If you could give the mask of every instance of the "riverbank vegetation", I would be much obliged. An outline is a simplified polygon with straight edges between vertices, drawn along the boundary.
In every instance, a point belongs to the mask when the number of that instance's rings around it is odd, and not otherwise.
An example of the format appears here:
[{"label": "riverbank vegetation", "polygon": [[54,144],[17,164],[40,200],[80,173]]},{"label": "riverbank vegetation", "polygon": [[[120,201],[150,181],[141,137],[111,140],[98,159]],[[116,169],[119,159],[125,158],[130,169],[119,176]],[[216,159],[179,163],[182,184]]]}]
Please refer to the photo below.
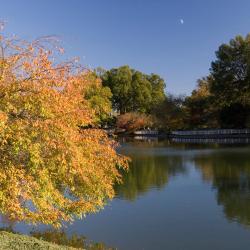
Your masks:
[{"label": "riverbank vegetation", "polygon": [[[192,92],[190,96],[174,96],[168,93],[166,84],[162,78],[155,74],[148,75],[131,68],[128,66],[123,66],[109,70],[97,69],[96,73],[102,80],[104,86],[109,87],[112,93],[111,101],[113,110],[115,110],[118,118],[116,124],[118,129],[126,127],[127,130],[132,132],[136,129],[142,129],[148,127],[167,131],[179,129],[227,128],[245,128],[250,127],[250,34],[245,37],[238,36],[233,39],[227,44],[222,44],[216,52],[216,59],[211,63],[210,74],[198,80],[196,89]],[[147,122],[149,117],[151,122]],[[124,127],[124,123],[129,124]]]},{"label": "riverbank vegetation", "polygon": [[41,249],[41,250],[45,249],[56,250],[75,250],[80,248],[75,248],[66,246],[58,245],[41,240],[39,240],[33,237],[22,235],[2,231],[1,233],[0,231],[0,248],[3,250],[11,250],[15,249],[26,250],[37,250]]},{"label": "riverbank vegetation", "polygon": [[70,235],[66,234],[64,231],[60,230],[51,229],[42,231],[32,231],[27,235],[22,235],[15,231],[9,227],[5,228],[0,228],[0,250],[11,250],[15,249],[22,250],[28,250],[49,249],[54,250],[58,249],[73,250],[79,249],[92,250],[113,250],[117,248],[115,248],[106,246],[104,243],[98,242],[93,242],[86,238],[85,236],[76,234],[74,233]]}]

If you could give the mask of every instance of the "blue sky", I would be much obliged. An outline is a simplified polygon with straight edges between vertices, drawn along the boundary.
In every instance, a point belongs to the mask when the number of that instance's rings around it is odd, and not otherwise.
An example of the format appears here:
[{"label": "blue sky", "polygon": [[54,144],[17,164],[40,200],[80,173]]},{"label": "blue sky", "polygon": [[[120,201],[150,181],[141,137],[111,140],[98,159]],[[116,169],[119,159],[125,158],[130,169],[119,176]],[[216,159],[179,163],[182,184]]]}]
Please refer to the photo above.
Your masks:
[{"label": "blue sky", "polygon": [[162,76],[167,82],[167,91],[176,94],[189,94],[196,85],[197,79],[208,74],[211,61],[215,58],[214,53],[220,44],[228,41],[238,34],[245,35],[250,31],[250,0],[244,0],[153,0],[38,0],[1,0],[0,19],[7,21],[5,32],[17,35],[22,38],[30,39],[45,35],[57,35],[63,42],[67,57],[79,56],[83,65],[93,68],[99,66],[107,69],[127,64],[146,73],[156,73]]}]

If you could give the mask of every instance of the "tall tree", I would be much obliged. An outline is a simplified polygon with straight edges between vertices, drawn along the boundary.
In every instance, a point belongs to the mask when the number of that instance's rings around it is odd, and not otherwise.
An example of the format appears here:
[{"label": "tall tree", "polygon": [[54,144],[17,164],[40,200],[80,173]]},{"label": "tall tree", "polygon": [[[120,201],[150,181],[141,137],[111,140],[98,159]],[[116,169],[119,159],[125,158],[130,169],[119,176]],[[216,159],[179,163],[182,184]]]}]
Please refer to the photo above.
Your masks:
[{"label": "tall tree", "polygon": [[116,69],[112,69],[108,71],[105,72],[102,76],[103,85],[108,86],[111,90],[113,97],[112,99],[113,107],[122,113],[124,113],[131,110],[131,106],[132,104],[131,100],[132,88],[131,83],[132,85],[132,74],[133,74],[131,70],[128,66],[123,66],[121,67]]},{"label": "tall tree", "polygon": [[151,109],[153,109],[157,106],[161,104],[165,99],[166,98],[165,91],[166,85],[164,79],[159,76],[160,75],[154,74],[150,74],[152,75],[148,75],[147,78],[151,84],[151,105]]},{"label": "tall tree", "polygon": [[151,96],[152,91],[152,87],[146,76],[142,73],[138,71],[133,71],[133,73],[131,85],[131,111],[137,111],[142,113],[146,113],[150,108],[150,106],[152,102],[152,94]]},{"label": "tall tree", "polygon": [[105,72],[98,70],[103,82],[103,86],[107,86],[110,88],[113,95],[112,99],[113,107],[122,113],[131,112],[149,113],[154,107],[164,100],[165,96],[164,90],[165,88],[165,84],[164,80],[155,74],[148,75],[136,70],[132,69],[128,66],[123,66],[118,68],[112,69]]},{"label": "tall tree", "polygon": [[[212,82],[210,90],[212,95],[214,96],[215,104],[220,109],[222,126],[233,127],[246,126],[247,118],[249,114],[250,100],[250,34],[245,37],[237,36],[228,43],[230,44],[222,44],[216,53],[217,59],[211,64],[211,74],[214,80]],[[225,118],[225,111],[228,115]],[[230,115],[233,118],[228,119]]]},{"label": "tall tree", "polygon": [[92,125],[96,114],[91,107],[89,101],[83,98],[85,92],[93,82],[89,76],[89,72],[78,67],[76,68],[72,62],[57,64],[52,60],[53,47],[47,47],[48,39],[38,40],[31,42],[13,40],[0,36],[0,49],[2,53],[0,57],[0,189],[0,212],[14,220],[25,220],[31,223],[44,223],[59,226],[63,220],[72,221],[75,216],[81,216],[98,210],[104,205],[106,200],[114,196],[113,184],[121,179],[117,167],[126,167],[126,159],[116,154],[114,142],[109,140],[103,131],[96,129],[80,130],[80,126]]}]

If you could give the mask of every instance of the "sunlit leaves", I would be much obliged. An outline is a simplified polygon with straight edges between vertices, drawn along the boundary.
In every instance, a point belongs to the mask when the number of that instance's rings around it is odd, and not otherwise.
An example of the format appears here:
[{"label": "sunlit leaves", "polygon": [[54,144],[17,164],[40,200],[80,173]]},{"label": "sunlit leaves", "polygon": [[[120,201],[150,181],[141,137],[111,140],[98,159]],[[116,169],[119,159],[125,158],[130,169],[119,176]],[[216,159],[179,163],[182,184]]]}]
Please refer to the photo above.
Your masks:
[{"label": "sunlit leaves", "polygon": [[91,129],[83,130],[79,127],[90,127],[95,121],[95,111],[88,100],[84,99],[85,94],[90,85],[94,84],[89,72],[78,67],[74,67],[72,62],[62,63],[58,65],[53,62],[52,51],[43,40],[30,43],[17,40],[6,39],[2,37],[0,45],[4,52],[0,59],[0,188],[0,212],[15,220],[25,220],[32,223],[44,223],[59,226],[63,220],[71,221],[75,216],[81,216],[90,212],[94,212],[103,207],[106,200],[114,196],[113,184],[121,179],[116,167],[127,167],[126,159],[116,154],[114,142],[110,141],[102,130]]}]

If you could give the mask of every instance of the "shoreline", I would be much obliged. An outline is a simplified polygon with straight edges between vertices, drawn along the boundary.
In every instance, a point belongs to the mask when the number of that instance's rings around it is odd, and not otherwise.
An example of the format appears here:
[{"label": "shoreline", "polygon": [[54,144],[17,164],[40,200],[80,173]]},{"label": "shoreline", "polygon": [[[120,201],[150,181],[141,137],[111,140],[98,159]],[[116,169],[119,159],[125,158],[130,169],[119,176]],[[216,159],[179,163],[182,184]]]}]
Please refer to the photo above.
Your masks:
[{"label": "shoreline", "polygon": [[22,234],[18,234],[5,231],[1,231],[0,234],[0,249],[3,250],[9,250],[18,249],[23,250],[34,250],[32,249],[38,250],[42,249],[57,250],[71,250],[82,249],[80,248],[75,248],[63,245],[60,245],[56,244],[46,241],[38,239],[34,237]]}]

